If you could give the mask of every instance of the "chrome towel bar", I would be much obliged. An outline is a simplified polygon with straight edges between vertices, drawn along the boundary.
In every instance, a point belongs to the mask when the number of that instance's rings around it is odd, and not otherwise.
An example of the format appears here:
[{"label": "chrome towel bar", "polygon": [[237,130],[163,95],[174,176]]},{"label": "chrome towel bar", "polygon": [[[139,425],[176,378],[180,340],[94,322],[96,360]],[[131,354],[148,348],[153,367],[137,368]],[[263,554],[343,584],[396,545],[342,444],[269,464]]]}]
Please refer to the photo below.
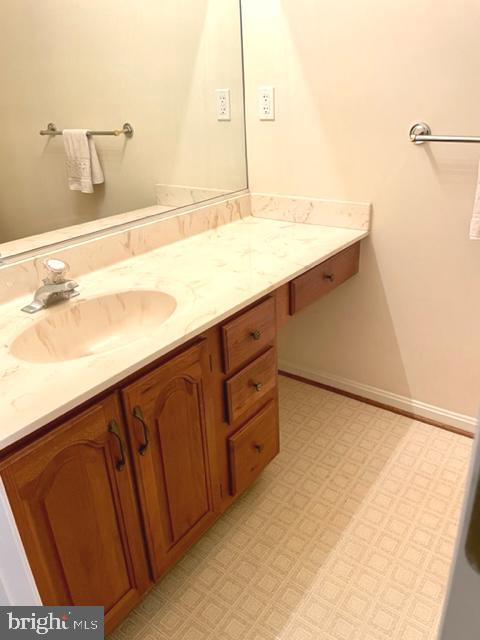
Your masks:
[{"label": "chrome towel bar", "polygon": [[[99,131],[91,130],[87,131],[87,136],[118,136],[122,134],[128,137],[132,137],[134,132],[132,125],[128,123],[124,123],[121,129],[112,130],[108,131]],[[43,136],[52,136],[63,135],[63,130],[57,130],[55,123],[49,123],[46,130],[42,130],[38,133]]]},{"label": "chrome towel bar", "polygon": [[413,143],[418,145],[427,142],[447,142],[470,143],[480,143],[480,137],[464,136],[454,136],[432,135],[430,126],[426,123],[422,122],[418,122],[412,126],[409,133],[410,139]]}]

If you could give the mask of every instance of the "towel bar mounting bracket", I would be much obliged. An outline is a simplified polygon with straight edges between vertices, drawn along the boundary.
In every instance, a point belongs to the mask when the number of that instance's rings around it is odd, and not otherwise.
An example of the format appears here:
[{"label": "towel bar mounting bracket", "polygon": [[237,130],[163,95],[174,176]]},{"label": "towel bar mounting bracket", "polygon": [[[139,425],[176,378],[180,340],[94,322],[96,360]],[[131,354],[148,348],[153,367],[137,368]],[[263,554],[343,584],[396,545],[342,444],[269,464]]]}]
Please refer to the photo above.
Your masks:
[{"label": "towel bar mounting bracket", "polygon": [[432,134],[430,126],[424,122],[418,122],[411,127],[409,134],[410,138],[414,144],[419,145],[423,144],[427,141],[421,140],[417,140],[415,136],[424,135],[430,135]]}]

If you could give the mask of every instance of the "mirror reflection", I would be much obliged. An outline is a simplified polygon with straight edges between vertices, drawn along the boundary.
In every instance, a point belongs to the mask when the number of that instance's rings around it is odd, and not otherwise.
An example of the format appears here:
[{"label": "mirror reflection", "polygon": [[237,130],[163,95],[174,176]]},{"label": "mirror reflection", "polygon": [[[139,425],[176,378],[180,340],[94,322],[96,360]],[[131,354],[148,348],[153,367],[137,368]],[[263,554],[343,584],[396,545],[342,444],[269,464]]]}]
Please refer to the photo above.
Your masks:
[{"label": "mirror reflection", "polygon": [[[3,256],[95,230],[235,192],[246,187],[240,13],[238,0],[47,0],[3,0],[0,46],[0,116],[2,124],[2,142],[0,146],[0,251]],[[18,240],[56,230],[63,232],[24,243]]]}]

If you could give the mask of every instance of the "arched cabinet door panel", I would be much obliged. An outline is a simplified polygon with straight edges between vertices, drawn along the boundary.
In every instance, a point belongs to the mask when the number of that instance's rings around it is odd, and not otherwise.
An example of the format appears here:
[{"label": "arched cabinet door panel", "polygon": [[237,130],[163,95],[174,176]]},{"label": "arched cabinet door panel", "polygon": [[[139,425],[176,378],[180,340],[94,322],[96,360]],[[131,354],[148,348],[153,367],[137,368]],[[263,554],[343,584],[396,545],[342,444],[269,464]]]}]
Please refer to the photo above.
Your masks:
[{"label": "arched cabinet door panel", "polygon": [[195,541],[215,518],[210,475],[212,452],[209,448],[209,431],[211,427],[208,386],[210,374],[206,342],[202,340],[127,387],[122,391],[133,459],[135,468],[149,556],[154,579],[158,579]]},{"label": "arched cabinet door panel", "polygon": [[150,584],[133,482],[117,398],[112,395],[89,408],[15,454],[2,465],[1,474],[42,601],[47,605],[101,605],[105,607],[106,630],[112,629],[138,601]]}]

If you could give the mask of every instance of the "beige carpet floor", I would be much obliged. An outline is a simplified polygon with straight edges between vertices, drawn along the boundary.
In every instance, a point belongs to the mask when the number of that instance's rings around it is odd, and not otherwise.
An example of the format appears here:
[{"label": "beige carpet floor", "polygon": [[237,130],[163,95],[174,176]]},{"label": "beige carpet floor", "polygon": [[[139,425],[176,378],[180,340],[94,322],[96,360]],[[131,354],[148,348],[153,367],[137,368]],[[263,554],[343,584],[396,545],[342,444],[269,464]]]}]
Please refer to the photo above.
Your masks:
[{"label": "beige carpet floor", "polygon": [[435,638],[448,576],[472,441],[465,438],[284,377],[280,381],[282,451],[261,477],[211,529],[109,638],[116,640],[424,640]]}]

